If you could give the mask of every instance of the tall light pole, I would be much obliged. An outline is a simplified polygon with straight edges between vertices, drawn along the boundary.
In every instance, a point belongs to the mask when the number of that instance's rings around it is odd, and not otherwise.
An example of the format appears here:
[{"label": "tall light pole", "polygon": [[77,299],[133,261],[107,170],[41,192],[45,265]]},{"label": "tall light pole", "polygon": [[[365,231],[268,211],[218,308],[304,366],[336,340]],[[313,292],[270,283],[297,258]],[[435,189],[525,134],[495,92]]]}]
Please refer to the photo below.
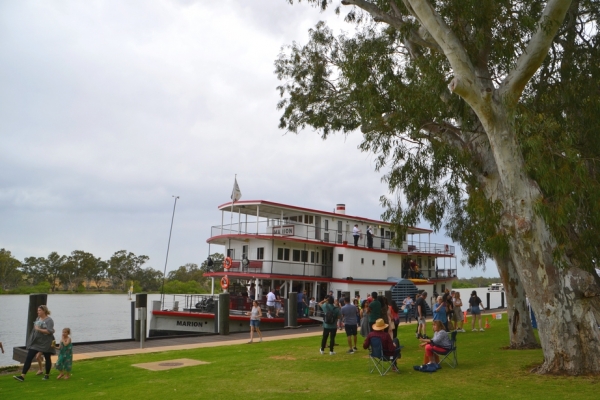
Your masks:
[{"label": "tall light pole", "polygon": [[164,306],[164,286],[166,274],[167,265],[171,238],[175,211],[177,201],[180,197],[178,196],[173,195],[174,201],[174,205],[171,224],[169,237],[165,263],[161,293],[161,310]]}]

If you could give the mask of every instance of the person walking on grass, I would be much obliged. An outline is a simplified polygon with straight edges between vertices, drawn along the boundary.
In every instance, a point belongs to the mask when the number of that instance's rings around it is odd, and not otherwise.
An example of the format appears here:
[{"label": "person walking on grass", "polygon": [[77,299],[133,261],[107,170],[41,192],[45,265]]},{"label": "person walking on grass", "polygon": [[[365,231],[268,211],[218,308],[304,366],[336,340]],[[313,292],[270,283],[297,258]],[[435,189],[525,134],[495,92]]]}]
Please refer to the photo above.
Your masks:
[{"label": "person walking on grass", "polygon": [[339,317],[340,309],[334,306],[334,297],[329,296],[319,303],[323,313],[323,332],[320,350],[320,354],[324,354],[325,347],[328,339],[329,338],[330,355],[336,355],[334,351],[336,331],[336,322]]},{"label": "person walking on grass", "polygon": [[62,335],[61,340],[58,346],[54,347],[59,349],[59,353],[57,362],[55,367],[61,373],[57,376],[57,380],[63,378],[63,379],[68,380],[71,375],[72,364],[73,360],[72,341],[70,336],[71,332],[70,328],[64,328],[62,331]]},{"label": "person walking on grass", "polygon": [[37,310],[38,317],[35,322],[28,341],[27,348],[28,352],[26,358],[21,374],[13,376],[15,380],[23,382],[33,360],[36,356],[38,352],[42,352],[45,359],[45,374],[42,380],[48,380],[52,364],[51,359],[51,355],[55,353],[51,342],[54,340],[54,323],[50,316],[50,312],[46,305],[40,305]]},{"label": "person walking on grass", "polygon": [[476,320],[479,320],[479,331],[483,332],[481,317],[481,313],[484,307],[483,307],[481,299],[477,295],[477,293],[474,289],[469,300],[469,304],[471,308],[472,320],[472,331],[475,332],[478,330],[475,328]]},{"label": "person walking on grass", "polygon": [[462,301],[460,297],[460,292],[456,291],[454,295],[454,316],[456,323],[456,331],[459,332],[466,332],[463,328],[463,318],[462,305],[463,305]]},{"label": "person walking on grass", "polygon": [[38,352],[35,357],[36,362],[37,360],[38,366],[38,372],[35,374],[38,375],[42,375],[44,372],[43,364],[44,356],[42,352]]},{"label": "person walking on grass", "polygon": [[246,315],[250,316],[250,341],[247,343],[249,344],[253,343],[253,332],[255,329],[259,337],[259,342],[262,342],[262,334],[259,328],[260,323],[260,319],[262,316],[262,312],[257,300],[252,301],[252,307],[251,311],[247,312]]},{"label": "person walking on grass", "polygon": [[358,311],[356,306],[350,302],[350,298],[346,296],[344,305],[341,309],[341,313],[342,319],[347,337],[348,346],[349,346],[348,354],[354,354],[355,351],[357,351],[357,329],[358,324],[357,315]]}]

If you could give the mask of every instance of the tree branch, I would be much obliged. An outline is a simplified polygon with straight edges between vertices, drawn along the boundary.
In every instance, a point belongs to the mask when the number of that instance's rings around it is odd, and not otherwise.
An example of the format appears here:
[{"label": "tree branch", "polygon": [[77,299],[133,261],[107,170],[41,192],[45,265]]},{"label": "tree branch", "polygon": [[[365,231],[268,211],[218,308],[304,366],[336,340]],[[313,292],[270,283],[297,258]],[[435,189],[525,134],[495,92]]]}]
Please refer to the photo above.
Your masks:
[{"label": "tree branch", "polygon": [[500,90],[502,94],[514,103],[519,99],[524,88],[540,66],[547,55],[554,38],[563,21],[572,1],[573,0],[549,0],[538,22],[538,28],[532,37],[527,47],[521,56],[520,56],[514,69],[508,74],[503,83],[504,88]]},{"label": "tree branch", "polygon": [[[384,22],[398,30],[402,30],[406,27],[406,23],[401,18],[388,14],[372,3],[364,0],[342,0],[340,4],[347,5],[354,5],[368,12],[376,22]],[[430,42],[422,38],[418,33],[411,29],[409,39],[416,44],[430,49],[437,52],[441,52],[441,48],[435,43]],[[397,10],[396,6],[395,10]]]},{"label": "tree branch", "polygon": [[417,17],[442,50],[449,61],[456,76],[449,85],[449,89],[462,97],[470,103],[479,100],[480,91],[474,67],[464,47],[458,38],[435,11],[428,0],[407,0],[410,4]]}]

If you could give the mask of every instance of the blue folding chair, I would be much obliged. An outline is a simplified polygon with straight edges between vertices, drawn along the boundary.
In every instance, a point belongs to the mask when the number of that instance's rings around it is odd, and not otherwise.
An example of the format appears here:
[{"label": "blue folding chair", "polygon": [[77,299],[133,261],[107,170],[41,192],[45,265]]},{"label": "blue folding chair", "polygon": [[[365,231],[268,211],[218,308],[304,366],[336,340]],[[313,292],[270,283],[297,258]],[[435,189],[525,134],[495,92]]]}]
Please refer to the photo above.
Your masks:
[{"label": "blue folding chair", "polygon": [[379,371],[380,376],[386,375],[389,370],[392,369],[396,372],[399,372],[396,366],[396,362],[400,357],[400,351],[401,347],[395,338],[395,341],[397,345],[396,351],[393,356],[386,356],[383,351],[381,338],[375,337],[371,337],[370,341],[369,356],[369,360],[370,374],[375,370]]},{"label": "blue folding chair", "polygon": [[451,347],[448,351],[444,352],[440,352],[432,351],[437,355],[441,357],[439,364],[446,362],[450,367],[454,369],[458,364],[457,357],[457,350],[456,343],[457,331],[452,331],[450,339],[451,339]]}]

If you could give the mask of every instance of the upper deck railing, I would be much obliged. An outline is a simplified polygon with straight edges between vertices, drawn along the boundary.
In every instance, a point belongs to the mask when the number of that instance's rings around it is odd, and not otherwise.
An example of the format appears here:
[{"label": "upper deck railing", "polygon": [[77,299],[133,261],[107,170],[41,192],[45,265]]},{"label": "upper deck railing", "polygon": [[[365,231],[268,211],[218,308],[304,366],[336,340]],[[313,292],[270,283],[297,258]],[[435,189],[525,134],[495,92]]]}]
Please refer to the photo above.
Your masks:
[{"label": "upper deck railing", "polygon": [[[351,230],[341,230],[315,226],[292,221],[286,221],[282,224],[275,220],[246,222],[221,225],[211,227],[211,237],[223,235],[251,235],[264,236],[269,239],[274,237],[289,238],[312,241],[323,243],[354,245],[354,238]],[[401,247],[394,246],[391,233],[387,230],[384,237],[377,234],[380,230],[376,228],[372,248],[407,253],[424,253],[446,255],[455,255],[455,247],[451,245],[409,240],[402,243]],[[358,247],[368,248],[367,235],[363,233],[359,238]]]}]

